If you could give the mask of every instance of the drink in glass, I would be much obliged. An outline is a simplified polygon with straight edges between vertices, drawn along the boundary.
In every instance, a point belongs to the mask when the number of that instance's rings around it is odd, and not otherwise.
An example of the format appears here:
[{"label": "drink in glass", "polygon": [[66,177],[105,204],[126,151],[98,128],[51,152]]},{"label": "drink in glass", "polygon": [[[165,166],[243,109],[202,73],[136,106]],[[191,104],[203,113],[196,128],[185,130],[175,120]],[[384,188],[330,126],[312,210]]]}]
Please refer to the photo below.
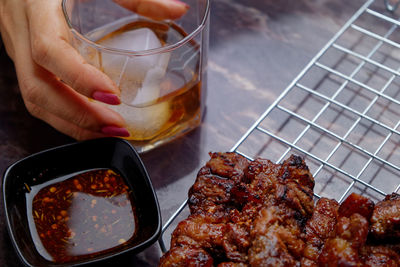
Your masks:
[{"label": "drink in glass", "polygon": [[190,7],[187,13],[181,18],[175,21],[157,21],[146,18],[127,10],[111,1],[103,0],[63,0],[63,9],[72,34],[73,45],[88,62],[98,68],[110,77],[119,87],[121,91],[121,104],[116,106],[107,105],[107,107],[119,113],[125,120],[131,137],[127,137],[140,153],[177,137],[200,125],[205,102],[206,84],[206,67],[208,44],[209,0],[186,0]]}]

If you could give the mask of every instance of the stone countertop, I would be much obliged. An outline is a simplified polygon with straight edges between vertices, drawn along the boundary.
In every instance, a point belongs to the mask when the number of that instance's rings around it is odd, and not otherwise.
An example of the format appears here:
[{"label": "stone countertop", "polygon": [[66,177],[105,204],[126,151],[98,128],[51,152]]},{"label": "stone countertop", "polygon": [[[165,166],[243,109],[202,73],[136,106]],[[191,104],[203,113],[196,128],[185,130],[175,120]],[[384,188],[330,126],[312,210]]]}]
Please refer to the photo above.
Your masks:
[{"label": "stone countertop", "polygon": [[[211,10],[209,55],[208,68],[208,93],[206,113],[201,126],[179,139],[142,155],[143,160],[149,172],[159,199],[164,223],[185,199],[189,188],[194,181],[197,171],[208,159],[208,151],[228,151],[263,112],[280,94],[307,63],[340,28],[364,2],[360,0],[349,1],[341,0],[213,0]],[[4,173],[7,166],[24,157],[47,148],[73,142],[74,140],[58,132],[43,122],[34,118],[26,111],[20,94],[12,61],[7,57],[4,47],[0,47],[0,172]],[[0,211],[0,266],[8,267],[21,265],[8,236],[5,224],[3,207]],[[128,256],[121,259],[123,266],[156,266],[161,253],[156,243],[150,248],[136,256]]]}]

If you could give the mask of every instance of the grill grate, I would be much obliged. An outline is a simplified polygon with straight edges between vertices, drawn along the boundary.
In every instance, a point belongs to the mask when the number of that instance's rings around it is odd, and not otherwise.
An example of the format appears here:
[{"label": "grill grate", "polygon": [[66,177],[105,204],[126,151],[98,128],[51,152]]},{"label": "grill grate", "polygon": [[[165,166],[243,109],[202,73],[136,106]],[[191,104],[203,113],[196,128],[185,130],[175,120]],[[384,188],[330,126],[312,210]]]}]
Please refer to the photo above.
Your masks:
[{"label": "grill grate", "polygon": [[[375,200],[379,200],[386,194],[399,191],[400,187],[400,38],[398,32],[400,24],[395,13],[398,4],[385,0],[385,7],[373,0],[369,0],[359,9],[299,74],[275,101],[259,118],[230,150],[242,155],[251,160],[257,157],[263,157],[280,162],[293,153],[303,155],[315,178],[316,184],[314,189],[316,198],[323,196],[343,201],[348,194],[354,192],[365,195]],[[164,225],[160,245],[162,252],[166,251],[163,240],[165,231],[186,206],[186,200]]]}]

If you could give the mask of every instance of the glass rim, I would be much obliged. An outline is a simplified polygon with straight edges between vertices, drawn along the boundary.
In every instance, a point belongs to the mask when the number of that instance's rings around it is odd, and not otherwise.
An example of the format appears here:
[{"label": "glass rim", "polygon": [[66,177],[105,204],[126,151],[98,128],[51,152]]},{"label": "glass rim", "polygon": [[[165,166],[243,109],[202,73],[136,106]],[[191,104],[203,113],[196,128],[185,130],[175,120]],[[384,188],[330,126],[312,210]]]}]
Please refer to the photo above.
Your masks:
[{"label": "glass rim", "polygon": [[96,43],[87,38],[76,30],[73,26],[68,15],[66,5],[67,0],[62,0],[62,10],[66,21],[68,26],[72,33],[79,39],[87,43],[92,46],[98,50],[102,50],[107,52],[121,55],[132,56],[142,56],[158,54],[163,53],[170,52],[182,46],[194,38],[198,34],[202,31],[206,24],[209,16],[210,10],[210,0],[205,0],[206,4],[205,11],[200,24],[189,34],[182,39],[175,43],[164,46],[157,48],[145,50],[137,51],[132,51],[128,50],[109,47],[104,46]]}]

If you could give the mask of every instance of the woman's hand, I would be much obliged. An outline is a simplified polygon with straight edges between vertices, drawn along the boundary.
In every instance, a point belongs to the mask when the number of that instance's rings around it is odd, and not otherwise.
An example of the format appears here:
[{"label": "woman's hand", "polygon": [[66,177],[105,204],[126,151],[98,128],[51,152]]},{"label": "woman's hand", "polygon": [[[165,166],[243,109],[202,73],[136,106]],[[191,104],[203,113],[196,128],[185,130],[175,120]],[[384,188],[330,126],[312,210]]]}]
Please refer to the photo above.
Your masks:
[{"label": "woman's hand", "polygon": [[[7,53],[14,62],[21,92],[27,110],[34,116],[48,123],[61,132],[79,140],[96,138],[106,136],[115,136],[128,137],[129,133],[124,126],[124,121],[120,115],[104,106],[89,100],[89,97],[108,104],[119,104],[119,90],[109,77],[91,65],[89,65],[69,43],[69,31],[61,10],[61,0],[0,0],[0,30]],[[114,0],[118,3],[127,8],[146,16],[162,19],[166,18],[175,19],[183,15],[188,8],[185,4],[176,0]]]}]

